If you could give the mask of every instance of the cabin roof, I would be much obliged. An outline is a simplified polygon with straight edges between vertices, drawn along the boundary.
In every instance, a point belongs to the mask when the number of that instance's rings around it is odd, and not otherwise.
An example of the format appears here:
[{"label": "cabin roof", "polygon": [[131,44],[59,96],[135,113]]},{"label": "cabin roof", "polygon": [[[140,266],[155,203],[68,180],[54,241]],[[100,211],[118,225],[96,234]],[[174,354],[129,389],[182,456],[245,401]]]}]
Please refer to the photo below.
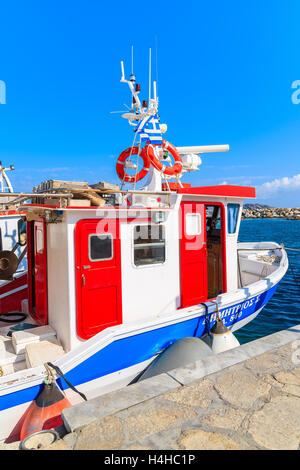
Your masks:
[{"label": "cabin roof", "polygon": [[195,195],[227,197],[246,198],[255,198],[256,196],[254,187],[239,186],[233,185],[219,185],[215,186],[191,187],[189,188],[185,187],[176,189],[179,194],[188,194]]},{"label": "cabin roof", "polygon": [[[186,195],[218,197],[216,198],[224,197],[244,199],[247,198],[255,198],[256,196],[254,187],[239,186],[233,185],[222,185],[212,186],[192,187],[186,184],[184,187],[179,187],[178,183],[174,183],[172,187],[170,187],[171,191],[176,192],[179,194]],[[31,210],[35,210],[39,208],[63,211],[68,211],[85,210],[89,211],[94,210],[98,210],[100,206],[84,206],[78,205],[62,207],[55,205],[48,205],[45,200],[45,204],[29,203],[25,203],[17,209],[25,213]],[[135,205],[126,207],[120,206],[108,206],[104,205],[100,208],[105,211],[116,210],[129,210],[155,210],[153,211],[169,210],[169,207],[140,207]],[[166,194],[166,192],[162,191],[156,195]],[[144,195],[155,194],[157,193],[149,193],[145,192]]]}]

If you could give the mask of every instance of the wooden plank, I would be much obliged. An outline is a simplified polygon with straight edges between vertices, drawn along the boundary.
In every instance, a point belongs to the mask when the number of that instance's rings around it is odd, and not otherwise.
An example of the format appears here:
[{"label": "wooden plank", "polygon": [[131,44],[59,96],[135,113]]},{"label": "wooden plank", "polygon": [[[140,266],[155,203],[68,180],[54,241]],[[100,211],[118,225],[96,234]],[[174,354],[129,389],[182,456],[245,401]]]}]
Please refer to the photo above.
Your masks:
[{"label": "wooden plank", "polygon": [[102,190],[106,190],[117,191],[120,189],[119,185],[113,184],[106,182],[98,182],[98,183],[90,185],[90,188]]}]

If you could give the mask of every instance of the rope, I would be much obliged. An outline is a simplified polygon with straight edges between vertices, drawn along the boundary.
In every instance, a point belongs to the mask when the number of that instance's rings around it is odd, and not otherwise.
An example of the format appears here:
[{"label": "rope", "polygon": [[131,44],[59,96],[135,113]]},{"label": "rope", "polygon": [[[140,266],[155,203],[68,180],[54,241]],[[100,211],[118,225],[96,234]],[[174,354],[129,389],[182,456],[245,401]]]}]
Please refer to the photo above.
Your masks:
[{"label": "rope", "polygon": [[[210,317],[208,311],[208,305],[204,302],[203,302],[199,304],[202,305],[203,305],[205,309],[205,331],[207,334],[209,338],[211,334],[210,331]],[[196,337],[197,337],[198,330],[200,325],[200,323],[202,316],[200,316],[198,320],[197,325],[194,332],[193,336]]]},{"label": "rope", "polygon": [[281,243],[281,246],[279,246],[275,248],[237,248],[237,251],[270,251],[281,250],[298,251],[300,252],[300,249],[298,248],[290,248]]},{"label": "rope", "polygon": [[300,252],[300,249],[292,248],[291,247],[287,247],[282,243],[280,247],[272,248],[237,248],[237,251],[273,251],[283,249],[291,251]]},{"label": "rope", "polygon": [[[300,291],[300,284],[297,279],[292,265],[289,262],[289,266],[291,270],[294,280],[296,284]],[[281,246],[286,250],[288,250],[296,253],[300,252],[300,249],[288,247],[285,247],[283,243]]]},{"label": "rope", "polygon": [[279,250],[283,248],[285,249],[284,245],[279,247],[273,248],[237,248],[237,251],[272,251]]},{"label": "rope", "polygon": [[[83,400],[87,401],[87,399],[85,395],[81,392],[74,386],[70,383],[63,373],[59,367],[50,362],[45,363],[56,371],[55,372],[59,375],[57,376],[59,376],[64,379],[68,386],[74,391],[80,395],[83,399]],[[49,369],[47,370],[46,368],[47,372]]]},{"label": "rope", "polygon": [[[0,316],[0,322],[11,323],[15,323],[23,321],[27,316],[28,315],[21,312],[9,312],[7,313],[1,313]],[[13,319],[7,318],[8,317],[13,317]]]},{"label": "rope", "polygon": [[202,303],[205,307],[205,327],[208,337],[212,336],[211,335],[210,330],[210,317],[208,311],[208,307],[206,303]]}]

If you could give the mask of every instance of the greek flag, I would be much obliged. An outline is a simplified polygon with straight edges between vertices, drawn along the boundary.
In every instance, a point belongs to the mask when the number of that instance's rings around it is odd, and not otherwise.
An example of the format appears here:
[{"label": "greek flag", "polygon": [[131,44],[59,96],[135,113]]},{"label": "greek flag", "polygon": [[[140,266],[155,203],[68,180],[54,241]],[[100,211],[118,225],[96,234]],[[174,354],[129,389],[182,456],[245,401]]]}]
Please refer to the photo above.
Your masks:
[{"label": "greek flag", "polygon": [[145,117],[137,126],[135,130],[141,137],[141,143],[149,140],[151,144],[158,145],[162,146],[163,144],[162,135],[160,129],[158,118],[157,114],[149,117]]}]

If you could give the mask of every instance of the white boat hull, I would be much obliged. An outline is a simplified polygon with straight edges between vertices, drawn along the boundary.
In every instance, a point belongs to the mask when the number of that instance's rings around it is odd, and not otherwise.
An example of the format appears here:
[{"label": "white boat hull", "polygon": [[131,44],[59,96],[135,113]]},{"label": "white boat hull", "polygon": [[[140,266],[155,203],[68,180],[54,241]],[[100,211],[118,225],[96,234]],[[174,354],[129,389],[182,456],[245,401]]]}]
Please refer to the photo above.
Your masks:
[{"label": "white boat hull", "polygon": [[[213,325],[217,316],[216,303],[211,300],[203,304],[178,310],[161,318],[127,325],[121,325],[106,329],[57,360],[55,364],[61,369],[71,383],[90,398],[103,394],[129,384],[160,352],[177,340],[183,337],[193,336],[200,337],[207,333],[209,327]],[[244,326],[256,317],[274,293],[280,280],[284,275],[288,267],[288,262],[286,254],[283,249],[280,264],[268,276],[233,292],[223,294],[218,297],[219,313],[224,323],[231,331],[236,331]],[[12,431],[26,409],[39,392],[45,377],[45,368],[41,366],[36,368],[23,370],[0,378],[0,439],[5,439]],[[60,387],[66,390],[67,395],[73,404],[82,399],[69,389],[64,380],[60,378],[56,381]],[[241,249],[254,249],[259,244],[241,244]],[[277,244],[268,244],[273,247]],[[255,274],[260,277],[262,273]]]}]

